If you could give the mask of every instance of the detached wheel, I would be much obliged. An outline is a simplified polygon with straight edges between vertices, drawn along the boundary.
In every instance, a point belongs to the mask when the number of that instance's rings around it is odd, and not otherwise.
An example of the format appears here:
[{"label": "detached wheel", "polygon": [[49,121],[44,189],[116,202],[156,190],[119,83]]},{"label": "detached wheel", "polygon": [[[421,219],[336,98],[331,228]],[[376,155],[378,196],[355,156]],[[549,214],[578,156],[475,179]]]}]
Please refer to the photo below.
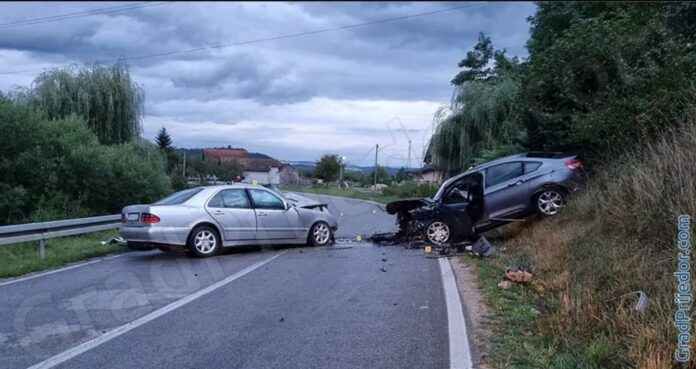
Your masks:
[{"label": "detached wheel", "polygon": [[561,190],[553,188],[555,189],[548,189],[544,190],[536,196],[535,201],[537,211],[543,216],[553,216],[558,214],[564,204],[565,200],[564,194]]},{"label": "detached wheel", "polygon": [[188,240],[188,246],[190,251],[197,257],[207,257],[215,255],[222,249],[222,242],[216,230],[209,226],[197,226],[191,233]]},{"label": "detached wheel", "polygon": [[323,222],[318,222],[313,225],[310,230],[309,237],[309,244],[312,246],[324,246],[328,244],[331,240],[332,236],[332,232],[330,228],[327,223]]},{"label": "detached wheel", "polygon": [[450,242],[451,238],[451,230],[450,226],[446,223],[439,220],[435,220],[428,225],[425,231],[426,239],[430,242],[436,245],[442,245]]}]

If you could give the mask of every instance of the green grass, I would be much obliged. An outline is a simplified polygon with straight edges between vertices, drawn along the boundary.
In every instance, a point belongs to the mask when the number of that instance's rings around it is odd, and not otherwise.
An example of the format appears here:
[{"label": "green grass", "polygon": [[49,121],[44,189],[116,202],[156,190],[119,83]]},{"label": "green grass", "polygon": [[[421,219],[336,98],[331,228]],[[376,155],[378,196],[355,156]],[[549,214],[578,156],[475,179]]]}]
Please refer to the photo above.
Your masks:
[{"label": "green grass", "polygon": [[497,286],[503,279],[506,268],[519,264],[518,256],[501,253],[496,257],[483,259],[471,256],[462,256],[462,260],[469,265],[474,265],[477,271],[479,283],[484,299],[490,310],[491,317],[489,325],[491,332],[489,356],[486,360],[493,368],[540,369],[569,369],[573,368],[600,369],[612,353],[610,344],[599,334],[588,346],[570,347],[559,337],[552,336],[540,326],[540,316],[546,312],[558,308],[558,302],[537,292],[532,285],[513,284],[509,289],[503,289]]},{"label": "green grass", "polygon": [[0,246],[0,278],[13,277],[28,273],[62,266],[66,264],[97,256],[126,251],[126,247],[118,244],[101,245],[101,241],[107,240],[117,234],[116,230],[98,232],[79,236],[58,238],[46,240],[45,259],[39,259],[37,248],[38,241]]},{"label": "green grass", "polygon": [[345,197],[374,201],[386,204],[386,203],[400,199],[398,198],[400,197],[384,195],[380,193],[370,192],[364,192],[353,189],[340,189],[334,186],[314,186],[310,187],[290,186],[283,186],[282,191],[300,192],[320,194]]}]

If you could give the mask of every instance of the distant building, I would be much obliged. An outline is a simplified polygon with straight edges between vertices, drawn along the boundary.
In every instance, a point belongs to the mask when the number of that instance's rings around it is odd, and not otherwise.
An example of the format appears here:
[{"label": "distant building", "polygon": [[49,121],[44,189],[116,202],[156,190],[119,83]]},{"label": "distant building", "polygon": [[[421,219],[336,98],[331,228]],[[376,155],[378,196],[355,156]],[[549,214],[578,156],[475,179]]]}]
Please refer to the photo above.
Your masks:
[{"label": "distant building", "polygon": [[300,180],[296,169],[288,164],[284,164],[277,160],[267,155],[259,153],[251,153],[242,148],[221,148],[203,149],[203,160],[211,160],[221,162],[235,161],[239,163],[243,170],[243,182],[263,184],[298,184]]},{"label": "distant building", "polygon": [[415,172],[415,178],[416,182],[421,183],[439,183],[443,180],[444,176],[444,172],[429,165],[427,165],[420,169],[422,170]]}]

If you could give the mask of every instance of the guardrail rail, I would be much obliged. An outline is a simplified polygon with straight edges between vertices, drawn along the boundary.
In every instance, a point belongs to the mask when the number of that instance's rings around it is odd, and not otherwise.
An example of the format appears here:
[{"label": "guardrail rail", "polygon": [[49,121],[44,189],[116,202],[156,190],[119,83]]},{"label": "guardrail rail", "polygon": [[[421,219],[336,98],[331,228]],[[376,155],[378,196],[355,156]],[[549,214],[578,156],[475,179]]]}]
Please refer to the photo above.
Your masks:
[{"label": "guardrail rail", "polygon": [[121,218],[120,214],[111,215],[53,221],[4,226],[0,226],[0,246],[24,242],[38,241],[37,249],[41,259],[45,258],[45,248],[47,239],[84,234],[118,228],[120,225]]}]

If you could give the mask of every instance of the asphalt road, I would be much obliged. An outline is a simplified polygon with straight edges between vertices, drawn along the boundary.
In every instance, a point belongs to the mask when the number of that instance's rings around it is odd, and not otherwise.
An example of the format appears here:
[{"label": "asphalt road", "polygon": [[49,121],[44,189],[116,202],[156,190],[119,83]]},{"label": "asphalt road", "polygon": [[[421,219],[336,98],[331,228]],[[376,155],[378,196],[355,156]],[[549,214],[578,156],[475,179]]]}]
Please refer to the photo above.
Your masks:
[{"label": "asphalt road", "polygon": [[63,368],[318,368],[449,368],[448,313],[438,260],[423,257],[422,251],[393,247],[381,247],[363,242],[348,242],[356,236],[393,229],[393,220],[376,205],[354,200],[321,197],[339,217],[338,245],[323,248],[293,247],[235,249],[213,258],[199,259],[158,252],[132,252],[56,273],[0,285],[0,368],[58,367]]}]

